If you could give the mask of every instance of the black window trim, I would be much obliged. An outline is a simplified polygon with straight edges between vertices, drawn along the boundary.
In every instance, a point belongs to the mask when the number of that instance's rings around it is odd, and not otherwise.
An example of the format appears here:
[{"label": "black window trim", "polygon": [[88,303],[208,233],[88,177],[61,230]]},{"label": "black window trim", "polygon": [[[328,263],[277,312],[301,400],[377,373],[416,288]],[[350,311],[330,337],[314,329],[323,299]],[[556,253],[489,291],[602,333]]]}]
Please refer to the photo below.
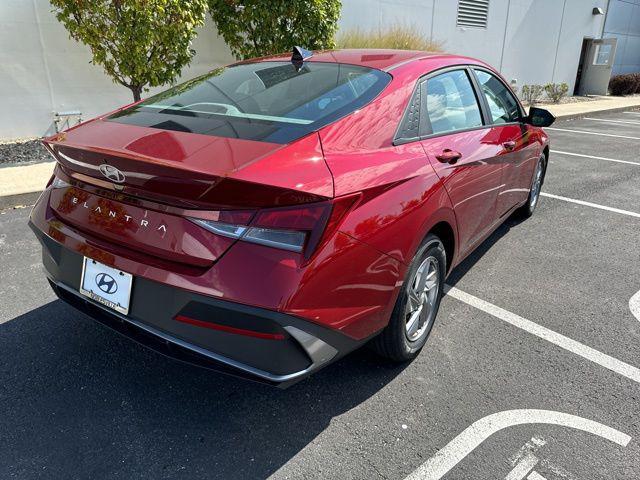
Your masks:
[{"label": "black window trim", "polygon": [[[484,129],[496,126],[522,125],[525,117],[524,110],[520,101],[503,79],[490,69],[479,65],[461,64],[456,65],[450,65],[430,72],[418,78],[410,96],[401,119],[396,129],[392,145],[397,146],[442,136]],[[458,70],[465,70],[469,78],[481,113],[482,125],[468,128],[437,133],[426,133],[422,134],[417,137],[407,138],[400,137],[401,128],[404,123],[411,102],[418,88],[421,88],[424,83],[431,78],[449,72]],[[482,70],[496,77],[508,90],[515,97],[521,116],[521,121],[505,123],[494,123],[492,119],[489,107],[476,75],[475,70]],[[419,132],[423,132],[427,121],[426,114],[426,95],[422,95],[422,99]]]},{"label": "black window trim", "polygon": [[[498,75],[490,69],[480,66],[470,66],[477,89],[482,99],[482,102],[487,113],[488,124],[492,126],[499,125],[499,126],[508,125],[515,125],[522,124],[524,119],[526,116],[520,100],[507,83]],[[486,97],[482,89],[476,73],[477,69],[479,71],[483,71],[497,79],[515,99],[518,109],[520,117],[517,121],[502,123],[494,122],[491,113]]]},{"label": "black window trim", "polygon": [[[422,84],[426,76],[422,76],[416,80],[416,82],[406,105],[405,106],[403,114],[396,128],[393,139],[392,145],[396,146],[420,140],[420,136],[414,137],[401,137],[402,128],[406,121],[409,114],[409,108],[419,88],[422,88]],[[424,102],[421,102],[420,109],[420,117],[418,131],[419,133],[421,130],[423,119],[423,106]]]},{"label": "black window trim", "polygon": [[[392,145],[397,146],[422,140],[452,134],[482,129],[490,126],[486,112],[483,106],[483,102],[479,96],[479,92],[476,82],[475,75],[470,69],[470,65],[466,64],[458,64],[444,67],[425,74],[416,80],[416,84],[407,104],[405,108],[405,112],[397,128]],[[426,133],[425,127],[427,122],[426,107],[426,96],[422,96],[421,112],[419,132],[425,132],[417,137],[409,138],[403,138],[398,136],[408,110],[409,105],[414,95],[417,88],[421,88],[429,79],[453,71],[465,71],[471,85],[481,114],[482,124],[479,126],[437,133]],[[422,115],[423,110],[425,114]]]}]

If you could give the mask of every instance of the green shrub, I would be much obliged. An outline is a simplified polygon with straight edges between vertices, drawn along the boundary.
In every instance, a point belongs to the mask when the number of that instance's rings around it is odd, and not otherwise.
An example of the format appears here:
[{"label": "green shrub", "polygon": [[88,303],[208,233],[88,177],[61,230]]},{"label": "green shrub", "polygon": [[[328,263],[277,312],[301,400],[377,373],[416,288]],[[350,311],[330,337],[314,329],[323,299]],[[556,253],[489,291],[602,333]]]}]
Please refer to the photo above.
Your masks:
[{"label": "green shrub", "polygon": [[530,85],[523,85],[521,91],[521,97],[524,102],[531,106],[535,105],[540,99],[544,91],[544,87],[541,85],[537,85],[534,84]]},{"label": "green shrub", "polygon": [[568,93],[569,87],[567,83],[549,83],[544,86],[544,90],[549,100],[556,104],[560,102]]},{"label": "green shrub", "polygon": [[618,96],[626,95],[636,93],[639,87],[638,74],[625,74],[613,76],[610,80],[609,85],[609,90],[611,95]]},{"label": "green shrub", "polygon": [[211,16],[220,34],[238,60],[287,52],[297,45],[311,50],[335,48],[334,38],[341,9],[341,0],[207,0]]},{"label": "green shrub", "polygon": [[392,49],[410,50],[433,51],[442,51],[443,43],[429,39],[415,26],[400,24],[397,24],[386,27],[380,27],[364,30],[360,28],[356,28],[340,31],[337,38],[337,46],[340,48],[369,48]]}]

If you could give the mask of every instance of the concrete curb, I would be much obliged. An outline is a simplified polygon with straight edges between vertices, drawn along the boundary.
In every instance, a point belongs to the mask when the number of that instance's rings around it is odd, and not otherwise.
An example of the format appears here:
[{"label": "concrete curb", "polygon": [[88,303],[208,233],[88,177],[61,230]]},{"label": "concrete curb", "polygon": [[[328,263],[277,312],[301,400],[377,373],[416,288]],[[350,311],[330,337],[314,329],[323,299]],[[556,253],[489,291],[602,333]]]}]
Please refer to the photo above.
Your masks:
[{"label": "concrete curb", "polygon": [[26,165],[8,166],[3,166],[0,170],[0,209],[6,209],[22,205],[32,205],[35,201],[52,175],[55,164],[55,162],[51,161]]},{"label": "concrete curb", "polygon": [[[35,164],[20,166],[0,167],[0,211],[16,207],[33,205],[50,177],[55,162],[44,162]],[[617,107],[597,109],[572,113],[554,113],[557,120],[567,120],[579,118],[598,113],[612,113],[636,110],[640,110],[640,103],[627,105]],[[549,108],[553,114],[553,109],[560,109],[570,104],[556,106],[548,105],[540,105],[541,108]]]}]

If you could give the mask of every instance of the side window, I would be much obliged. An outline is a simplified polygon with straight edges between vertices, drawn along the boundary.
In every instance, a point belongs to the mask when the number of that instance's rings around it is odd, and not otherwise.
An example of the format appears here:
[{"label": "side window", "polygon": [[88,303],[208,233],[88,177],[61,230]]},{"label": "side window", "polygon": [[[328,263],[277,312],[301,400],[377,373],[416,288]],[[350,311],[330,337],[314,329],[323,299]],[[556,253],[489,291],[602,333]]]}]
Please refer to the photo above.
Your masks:
[{"label": "side window", "polygon": [[492,119],[492,123],[499,124],[521,121],[521,113],[517,101],[505,85],[495,76],[485,71],[479,70],[475,70],[481,89],[487,101]]},{"label": "side window", "polygon": [[444,133],[481,126],[482,120],[479,106],[470,80],[465,70],[455,70],[434,77],[427,80],[426,93],[426,103],[431,133]]}]

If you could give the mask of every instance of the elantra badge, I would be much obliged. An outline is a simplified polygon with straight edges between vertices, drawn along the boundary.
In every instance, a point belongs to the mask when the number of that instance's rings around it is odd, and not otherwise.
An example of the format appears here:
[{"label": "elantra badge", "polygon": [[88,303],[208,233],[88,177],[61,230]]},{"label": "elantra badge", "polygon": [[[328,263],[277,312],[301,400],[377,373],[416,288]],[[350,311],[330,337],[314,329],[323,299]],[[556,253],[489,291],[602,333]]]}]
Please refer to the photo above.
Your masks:
[{"label": "elantra badge", "polygon": [[123,183],[125,180],[125,176],[120,170],[115,167],[111,165],[106,164],[102,164],[99,168],[100,172],[108,179],[116,183]]}]

